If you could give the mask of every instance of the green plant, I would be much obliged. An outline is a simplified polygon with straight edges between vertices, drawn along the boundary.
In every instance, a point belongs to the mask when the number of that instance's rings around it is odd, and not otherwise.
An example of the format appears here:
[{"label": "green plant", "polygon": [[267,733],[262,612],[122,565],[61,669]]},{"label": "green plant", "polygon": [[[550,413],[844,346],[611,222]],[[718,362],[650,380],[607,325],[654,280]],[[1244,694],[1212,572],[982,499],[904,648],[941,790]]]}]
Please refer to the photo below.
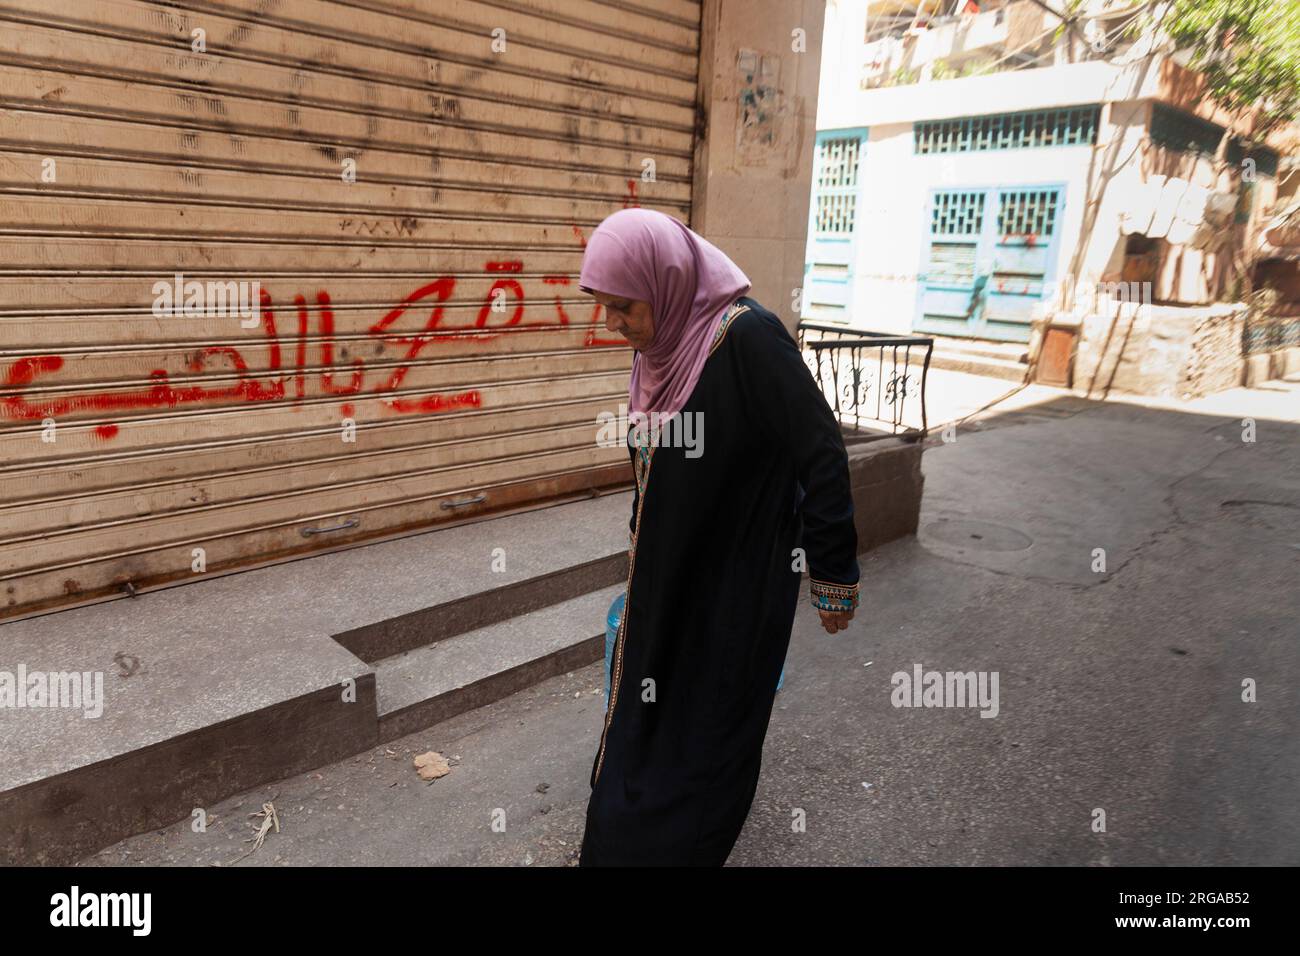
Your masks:
[{"label": "green plant", "polygon": [[917,82],[919,75],[918,71],[914,69],[904,68],[898,68],[888,79],[882,86],[888,86],[909,85]]},{"label": "green plant", "polygon": [[1173,0],[1160,25],[1180,48],[1191,52],[1189,65],[1203,75],[1213,98],[1231,112],[1246,112],[1257,107],[1260,111],[1253,136],[1257,142],[1271,131],[1300,117],[1300,0]]},{"label": "green plant", "polygon": [[937,81],[955,78],[961,75],[959,70],[953,67],[943,60],[936,60],[931,67],[931,79]]}]

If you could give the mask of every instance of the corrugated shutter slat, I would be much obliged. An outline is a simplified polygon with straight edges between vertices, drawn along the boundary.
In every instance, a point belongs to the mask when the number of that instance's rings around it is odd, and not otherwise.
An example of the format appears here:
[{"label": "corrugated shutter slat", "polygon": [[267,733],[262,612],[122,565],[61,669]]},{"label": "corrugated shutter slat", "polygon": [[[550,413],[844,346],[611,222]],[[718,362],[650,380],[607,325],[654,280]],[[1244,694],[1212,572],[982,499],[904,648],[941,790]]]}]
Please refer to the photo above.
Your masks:
[{"label": "corrugated shutter slat", "polygon": [[[626,452],[598,445],[596,417],[624,400],[631,352],[610,338],[576,280],[585,236],[609,212],[635,203],[689,220],[700,7],[691,0],[279,0],[178,0],[0,0],[0,619],[120,591],[193,579],[193,548],[204,549],[208,574],[625,482]],[[270,320],[244,329],[238,316],[156,315],[156,287],[180,273],[187,282],[259,284]],[[506,30],[506,53],[492,53],[492,29]],[[206,52],[192,51],[192,30],[205,30]],[[641,181],[644,159],[654,160],[654,181]],[[355,442],[343,441],[345,421],[356,422]],[[347,160],[356,162],[356,182],[343,181]]]}]

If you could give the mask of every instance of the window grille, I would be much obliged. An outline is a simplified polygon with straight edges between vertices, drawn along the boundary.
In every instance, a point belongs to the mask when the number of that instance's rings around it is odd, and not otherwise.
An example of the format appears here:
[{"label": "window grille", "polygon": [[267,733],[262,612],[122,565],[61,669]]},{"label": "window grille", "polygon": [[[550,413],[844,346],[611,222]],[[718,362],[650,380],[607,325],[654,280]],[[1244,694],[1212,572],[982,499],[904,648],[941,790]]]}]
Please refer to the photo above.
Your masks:
[{"label": "window grille", "polygon": [[946,191],[935,194],[932,210],[931,233],[936,236],[978,236],[982,228],[985,197],[985,191]]},{"label": "window grille", "polygon": [[1015,236],[1032,235],[1045,238],[1054,235],[1058,198],[1058,191],[1052,190],[1015,190],[1003,191],[999,196],[998,234],[1002,236]]},{"label": "window grille", "polygon": [[916,123],[914,133],[914,153],[925,154],[1043,147],[1063,145],[1089,145],[1095,143],[1100,115],[1100,105],[966,117]]}]

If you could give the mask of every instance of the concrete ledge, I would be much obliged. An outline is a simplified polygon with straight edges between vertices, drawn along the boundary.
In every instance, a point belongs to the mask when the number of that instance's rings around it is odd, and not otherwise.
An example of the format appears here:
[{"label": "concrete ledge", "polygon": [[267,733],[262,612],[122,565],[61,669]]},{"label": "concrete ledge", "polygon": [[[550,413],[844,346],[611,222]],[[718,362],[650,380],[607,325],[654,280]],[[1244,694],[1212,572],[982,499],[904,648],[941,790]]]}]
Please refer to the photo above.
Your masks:
[{"label": "concrete ledge", "polygon": [[379,662],[376,666],[380,736],[386,741],[498,700],[536,682],[603,658],[605,621],[610,604],[624,588],[623,580],[616,585],[592,592]]},{"label": "concrete ledge", "polygon": [[1273,373],[1273,356],[1268,353],[1263,353],[1245,357],[1242,375],[1243,384],[1249,388],[1256,387],[1276,377]]},{"label": "concrete ledge", "polygon": [[878,441],[851,446],[848,450],[859,554],[902,537],[917,534],[924,481],[921,467],[923,444],[920,440],[889,438]]},{"label": "concrete ledge", "polygon": [[382,717],[379,724],[379,741],[387,742],[507,697],[552,677],[586,666],[603,658],[605,637],[601,634],[539,659],[525,663],[451,692]]},{"label": "concrete ledge", "polygon": [[344,758],[376,744],[374,674],[365,674],[356,681],[356,702],[344,703],[342,687],[330,687],[88,766],[0,793],[0,865],[65,865],[131,835],[165,826],[242,791]]},{"label": "concrete ledge", "polygon": [[529,580],[469,595],[460,599],[335,635],[335,640],[365,661],[372,662],[419,648],[561,602],[627,579],[628,555],[624,550]]},{"label": "concrete ledge", "polygon": [[1268,381],[1281,379],[1300,371],[1300,347],[1291,346],[1273,352],[1257,354],[1245,357],[1242,382],[1248,388],[1256,387]]},{"label": "concrete ledge", "polygon": [[[366,655],[437,641],[492,620],[500,621],[613,581],[625,574],[630,493],[616,493],[239,573],[0,625],[0,672],[98,673],[102,688],[102,715],[88,718],[80,707],[0,707],[0,864],[68,862],[130,835],[184,818],[197,806],[363,750],[379,739],[378,680],[370,667],[333,638],[338,634]],[[461,695],[464,702],[520,686],[570,659],[561,655],[554,661],[521,669]],[[357,685],[357,703],[343,705],[341,684],[350,679]],[[588,632],[577,637],[583,642],[603,628],[603,608]],[[504,549],[504,569],[494,568],[494,549]],[[591,647],[577,654],[598,656]]]},{"label": "concrete ledge", "polygon": [[1280,377],[1288,377],[1293,375],[1300,374],[1300,346],[1289,346],[1280,351]]},{"label": "concrete ledge", "polygon": [[931,368],[965,373],[1017,383],[1024,382],[1028,373],[1028,367],[1023,364],[1004,360],[946,355],[935,351],[931,361]]}]

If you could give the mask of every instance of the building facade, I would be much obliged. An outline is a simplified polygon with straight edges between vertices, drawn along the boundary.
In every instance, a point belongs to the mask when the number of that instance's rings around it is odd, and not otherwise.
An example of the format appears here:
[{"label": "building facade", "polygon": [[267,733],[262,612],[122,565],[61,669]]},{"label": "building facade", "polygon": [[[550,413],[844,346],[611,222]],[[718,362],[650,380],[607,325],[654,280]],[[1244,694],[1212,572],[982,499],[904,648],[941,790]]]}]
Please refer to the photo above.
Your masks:
[{"label": "building facade", "polygon": [[[1215,110],[1205,98],[1199,77],[1148,40],[1085,49],[1057,36],[1051,15],[1030,3],[986,4],[940,20],[908,4],[914,15],[873,40],[874,4],[831,2],[826,35],[839,39],[824,55],[802,315],[807,319],[843,321],[865,329],[1022,344],[1024,359],[1035,360],[1049,332],[1053,351],[1063,348],[1075,382],[1110,375],[1102,342],[1120,325],[1150,324],[1159,309],[1164,323],[1196,325],[1239,297],[1243,263],[1278,198],[1279,149],[1248,145],[1250,127]],[[1103,41],[1113,17],[1114,5],[1101,4],[1090,33]]]}]

